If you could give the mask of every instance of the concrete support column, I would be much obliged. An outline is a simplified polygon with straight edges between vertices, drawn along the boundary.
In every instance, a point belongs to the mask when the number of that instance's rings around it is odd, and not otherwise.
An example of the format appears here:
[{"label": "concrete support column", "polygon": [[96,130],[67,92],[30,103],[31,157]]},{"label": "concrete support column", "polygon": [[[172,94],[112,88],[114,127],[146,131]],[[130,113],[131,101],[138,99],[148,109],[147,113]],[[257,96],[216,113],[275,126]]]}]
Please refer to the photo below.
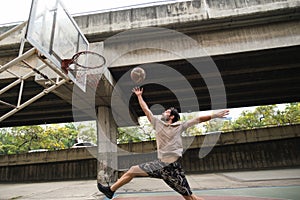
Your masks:
[{"label": "concrete support column", "polygon": [[117,160],[117,126],[114,120],[112,115],[111,108],[106,106],[98,107],[97,111],[98,124],[97,122],[98,136],[98,153],[97,158],[98,162],[97,171],[97,181],[103,184],[112,183],[117,180],[117,171],[118,167]]}]

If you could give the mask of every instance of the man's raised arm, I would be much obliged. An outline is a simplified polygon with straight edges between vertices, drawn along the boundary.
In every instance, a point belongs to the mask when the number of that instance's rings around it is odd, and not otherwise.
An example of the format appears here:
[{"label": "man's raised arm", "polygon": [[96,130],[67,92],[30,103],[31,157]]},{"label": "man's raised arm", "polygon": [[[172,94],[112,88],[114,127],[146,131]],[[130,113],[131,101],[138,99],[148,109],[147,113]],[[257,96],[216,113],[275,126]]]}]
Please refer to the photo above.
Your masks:
[{"label": "man's raised arm", "polygon": [[143,92],[143,88],[136,87],[134,88],[133,88],[132,92],[135,93],[138,98],[138,101],[143,111],[147,117],[149,121],[150,123],[153,115],[151,111],[145,101],[144,101],[142,96]]}]

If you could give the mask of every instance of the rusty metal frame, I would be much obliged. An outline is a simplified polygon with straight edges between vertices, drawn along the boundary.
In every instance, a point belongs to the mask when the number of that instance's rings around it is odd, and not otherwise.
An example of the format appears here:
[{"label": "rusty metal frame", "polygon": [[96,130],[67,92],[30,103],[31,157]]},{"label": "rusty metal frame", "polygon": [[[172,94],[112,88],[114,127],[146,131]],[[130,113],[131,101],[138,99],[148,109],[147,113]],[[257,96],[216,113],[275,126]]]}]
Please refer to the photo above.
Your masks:
[{"label": "rusty metal frame", "polygon": [[[61,71],[53,64],[47,60],[40,56],[40,52],[35,48],[33,48],[23,53],[24,44],[26,40],[24,37],[21,40],[21,44],[19,52],[19,56],[2,66],[0,64],[0,74],[6,72],[10,74],[17,79],[13,81],[9,84],[3,88],[0,88],[0,104],[5,105],[12,109],[1,116],[0,117],[0,122],[11,116],[34,102],[44,96],[53,91],[62,85],[66,83],[70,83],[71,82],[69,77]],[[31,77],[36,74],[40,74],[40,70],[41,70],[47,67],[51,68],[56,74],[56,80],[48,79],[51,83],[51,87],[45,88],[39,93],[32,97],[27,101],[22,103],[22,96],[24,92],[24,86],[25,80]],[[17,104],[15,105],[8,102],[1,100],[1,95],[13,88],[19,86],[19,94],[16,100]],[[29,68],[33,70],[21,76],[13,72],[10,68],[20,63],[25,64]],[[0,35],[0,41],[5,38],[9,36],[16,31],[18,31],[26,26],[27,22],[26,21],[6,32]],[[33,66],[26,61],[26,59],[35,55],[37,59],[41,60],[43,64],[39,66]]]}]

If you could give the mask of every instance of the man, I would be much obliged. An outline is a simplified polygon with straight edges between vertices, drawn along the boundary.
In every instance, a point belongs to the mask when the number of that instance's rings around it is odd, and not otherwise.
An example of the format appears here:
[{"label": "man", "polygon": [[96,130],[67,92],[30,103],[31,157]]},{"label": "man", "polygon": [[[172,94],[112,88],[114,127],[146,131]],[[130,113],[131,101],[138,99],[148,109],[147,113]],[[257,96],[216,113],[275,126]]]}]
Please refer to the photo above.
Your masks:
[{"label": "man", "polygon": [[229,114],[229,110],[223,110],[212,115],[202,116],[183,122],[179,122],[180,117],[176,109],[172,108],[165,110],[160,119],[155,117],[142,97],[143,89],[136,87],[132,91],[137,97],[140,105],[147,118],[154,128],[156,132],[156,139],[158,156],[158,160],[133,166],[115,183],[109,187],[106,187],[98,183],[98,189],[108,197],[111,199],[117,189],[131,181],[135,177],[150,177],[163,179],[170,187],[183,196],[184,199],[189,200],[203,200],[203,199],[194,195],[191,190],[180,163],[180,158],[182,157],[183,147],[181,137],[181,133],[195,124],[207,121],[213,118],[222,118]]}]

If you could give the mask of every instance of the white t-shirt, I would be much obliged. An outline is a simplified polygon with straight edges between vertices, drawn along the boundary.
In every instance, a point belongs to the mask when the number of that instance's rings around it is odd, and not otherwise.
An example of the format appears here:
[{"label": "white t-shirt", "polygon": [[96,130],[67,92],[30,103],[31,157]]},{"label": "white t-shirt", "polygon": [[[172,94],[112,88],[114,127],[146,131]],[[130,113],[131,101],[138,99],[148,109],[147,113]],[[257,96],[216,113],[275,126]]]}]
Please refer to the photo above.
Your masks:
[{"label": "white t-shirt", "polygon": [[151,123],[153,126],[156,132],[156,141],[157,145],[158,159],[164,159],[170,157],[181,157],[183,152],[183,146],[182,142],[181,133],[185,131],[188,128],[198,123],[194,120],[190,120],[183,122],[178,121],[172,124],[168,124],[164,122],[160,119],[152,115]]}]

